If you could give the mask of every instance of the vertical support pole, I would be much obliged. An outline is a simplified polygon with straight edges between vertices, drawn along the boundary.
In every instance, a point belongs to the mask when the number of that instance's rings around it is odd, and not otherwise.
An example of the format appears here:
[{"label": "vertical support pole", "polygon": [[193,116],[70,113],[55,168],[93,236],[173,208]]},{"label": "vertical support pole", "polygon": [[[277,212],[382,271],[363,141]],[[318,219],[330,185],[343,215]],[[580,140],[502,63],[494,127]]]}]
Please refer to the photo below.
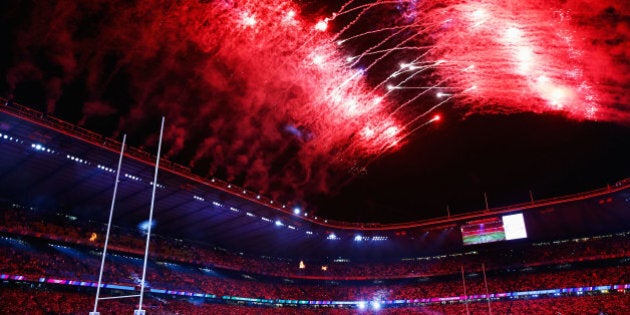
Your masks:
[{"label": "vertical support pole", "polygon": [[464,269],[463,265],[461,265],[461,270],[462,280],[464,292],[465,299],[464,302],[466,311],[466,315],[470,315],[468,303],[468,298],[467,294],[465,278]]},{"label": "vertical support pole", "polygon": [[485,209],[488,210],[489,210],[489,206],[488,202],[487,193],[485,192],[482,194],[484,195]]},{"label": "vertical support pole", "polygon": [[124,133],[121,147],[119,159],[116,173],[113,194],[110,209],[104,246],[98,280],[96,296],[95,299],[93,312],[90,312],[90,315],[98,315],[97,308],[100,295],[100,291],[102,284],[102,279],[105,262],[106,258],[109,239],[110,234],[113,215],[117,193],[119,180],[123,157],[124,157],[124,151],[126,140],[126,135]]},{"label": "vertical support pole", "polygon": [[142,310],[143,302],[143,297],[145,288],[145,284],[147,264],[148,258],[151,230],[153,219],[153,213],[154,209],[156,188],[158,183],[157,180],[162,142],[164,126],[165,117],[162,117],[159,140],[157,154],[156,163],[153,182],[151,202],[150,205],[150,210],[145,248],[145,252],[143,266],[141,285],[140,297],[138,306],[138,310],[134,311],[134,315],[143,315],[145,310]]},{"label": "vertical support pole", "polygon": [[485,267],[485,263],[482,263],[482,265],[483,277],[485,286],[486,294],[488,309],[488,314],[491,315],[492,315],[492,312],[490,299],[488,285],[486,275]]}]

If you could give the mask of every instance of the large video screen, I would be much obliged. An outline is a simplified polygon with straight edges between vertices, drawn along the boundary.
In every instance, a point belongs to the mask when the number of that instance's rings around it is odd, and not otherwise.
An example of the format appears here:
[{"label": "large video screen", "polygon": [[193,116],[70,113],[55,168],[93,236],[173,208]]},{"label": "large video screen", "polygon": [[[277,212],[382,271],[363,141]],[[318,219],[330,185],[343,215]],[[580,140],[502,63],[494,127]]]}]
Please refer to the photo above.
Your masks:
[{"label": "large video screen", "polygon": [[516,213],[518,214],[504,215],[506,216],[488,218],[469,222],[461,226],[461,229],[464,245],[470,245],[487,243],[500,241],[527,238],[527,233],[522,213]]},{"label": "large video screen", "polygon": [[515,214],[503,216],[502,215],[502,219],[505,232],[505,240],[522,239],[527,238],[527,234],[522,212]]}]

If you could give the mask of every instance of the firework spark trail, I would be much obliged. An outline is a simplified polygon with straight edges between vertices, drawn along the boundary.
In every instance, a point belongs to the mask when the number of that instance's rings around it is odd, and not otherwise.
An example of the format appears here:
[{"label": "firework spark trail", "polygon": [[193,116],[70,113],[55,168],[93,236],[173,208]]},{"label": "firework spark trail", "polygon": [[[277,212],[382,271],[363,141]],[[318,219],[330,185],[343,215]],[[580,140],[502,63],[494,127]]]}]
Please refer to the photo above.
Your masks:
[{"label": "firework spark trail", "polygon": [[[434,62],[430,62],[431,64],[424,66],[418,66],[415,60],[410,63],[401,64],[401,70],[398,70],[391,74],[388,79],[381,82],[378,86],[381,86],[389,81],[389,79],[408,72],[413,72],[408,75],[400,82],[395,85],[391,85],[391,84],[387,86],[388,91],[386,95],[392,92],[397,89],[403,89],[407,86],[404,85],[418,75],[422,74],[425,71],[436,67],[442,63],[441,61]],[[433,86],[434,88],[438,86]]]},{"label": "firework spark trail", "polygon": [[363,16],[371,9],[380,5],[397,4],[401,1],[396,1],[378,0],[372,3],[361,5],[345,10],[346,7],[355,1],[351,0],[344,4],[338,12],[333,14],[332,17],[325,19],[326,22],[336,19],[336,18],[353,12],[361,9],[361,12],[357,14],[355,18],[341,29],[333,38],[335,41],[348,30],[353,27],[356,23],[360,21]]},{"label": "firework spark trail", "polygon": [[361,38],[370,35],[386,32],[394,30],[398,30],[408,28],[411,26],[405,25],[404,26],[400,26],[386,27],[375,30],[368,31],[358,34],[342,39],[336,41],[337,45],[341,45],[349,41]]},{"label": "firework spark trail", "polygon": [[[425,89],[424,88],[422,92],[416,94],[416,95],[409,99],[405,102],[397,106],[390,114],[392,117],[398,113],[400,111],[407,106],[408,106],[414,102],[421,97],[427,94],[429,91],[437,89],[441,84],[446,82],[450,80],[451,78],[449,77],[437,82],[434,86],[431,86]],[[428,111],[423,111],[422,114],[418,115],[418,117],[424,117],[427,113],[428,115]],[[440,105],[444,103],[445,102],[440,102]],[[394,87],[390,90],[394,90],[395,88]],[[406,126],[409,126],[409,123],[407,123]],[[428,110],[432,112],[433,109]],[[411,121],[415,121],[417,119],[415,119]]]},{"label": "firework spark trail", "polygon": [[[433,25],[429,25],[419,30],[414,34],[406,38],[390,49],[385,51],[382,55],[377,58],[364,68],[365,71],[368,71],[391,54],[393,52],[399,49],[408,43],[412,41],[417,37],[427,33],[435,26]],[[376,48],[386,42],[397,34],[396,32],[376,45]],[[371,51],[372,47],[367,50]],[[430,46],[426,47],[430,49]],[[356,60],[355,64],[358,62]],[[362,57],[365,55],[361,55]]]},{"label": "firework spark trail", "polygon": [[[371,7],[372,6],[365,6],[359,14],[349,23],[341,30],[337,33],[337,35],[332,39],[336,41],[337,41],[339,37],[340,36],[347,30],[349,29],[357,23],[361,18]],[[331,20],[336,18],[336,17],[340,15],[341,14],[334,14],[332,18],[329,18],[324,20],[326,23]]]},{"label": "firework spark trail", "polygon": [[400,143],[405,140],[418,131],[430,125],[435,122],[439,121],[442,118],[438,115],[420,124],[413,126],[415,124],[423,118],[444,104],[450,101],[453,97],[448,97],[428,110],[422,113],[407,123],[404,127],[404,132],[401,133],[396,141],[386,143],[382,143],[381,147],[377,151],[379,152],[369,157],[369,160],[363,161],[363,165],[360,167],[363,169],[386,154],[390,151],[395,149]]},{"label": "firework spark trail", "polygon": [[396,47],[379,50],[373,50],[369,52],[365,52],[355,57],[349,57],[345,59],[348,60],[357,60],[350,66],[354,66],[359,63],[360,59],[366,56],[381,55],[387,55],[393,52],[399,51],[412,50],[425,50],[429,47],[432,47],[430,46],[402,46],[400,47]]},{"label": "firework spark trail", "polygon": [[[420,125],[417,126],[413,129],[411,129],[401,136],[401,141],[409,137],[419,130],[434,122],[438,121],[442,118],[438,115],[434,116],[434,117]],[[448,98],[432,107],[432,108],[425,113],[421,116],[418,118],[423,118],[434,110],[451,100],[451,98]]]},{"label": "firework spark trail", "polygon": [[[376,44],[367,49],[359,55],[353,57],[349,57],[348,60],[354,62],[349,66],[353,67],[357,65],[363,57],[370,55],[376,54],[385,53],[385,57],[393,51],[403,49],[402,45],[408,42],[413,40],[414,37],[422,35],[418,32],[412,36],[405,38],[402,43],[398,43],[394,48],[382,49],[377,51],[375,50],[379,48],[406,30],[415,26],[413,25],[407,25],[403,27],[397,28],[390,27],[379,29],[378,30],[365,32],[351,37],[349,38],[354,38],[361,37],[367,34],[373,34],[396,29],[396,31],[386,37]],[[340,42],[346,42],[349,39],[345,39]],[[417,46],[411,46],[414,47],[418,47],[417,49],[422,49]],[[378,62],[381,60],[376,60],[374,64]],[[429,30],[428,26],[425,31]],[[337,41],[338,45],[340,41]],[[368,65],[368,70],[370,67]]]},{"label": "firework spark trail", "polygon": [[[380,88],[389,82],[391,78],[394,78],[401,74],[408,72],[413,72],[412,74],[407,76],[404,80],[395,85],[395,87],[400,87],[418,75],[422,74],[423,72],[432,68],[440,64],[442,61],[427,61],[423,62],[419,61],[425,57],[430,51],[434,47],[432,47],[424,53],[417,57],[409,63],[405,63],[401,64],[401,69],[398,70],[389,75],[386,79],[377,84],[371,92],[373,93]],[[387,95],[393,91],[393,89],[388,89],[385,95]],[[423,66],[417,65],[422,63],[426,63],[429,65]],[[388,86],[394,86],[390,84]]]}]

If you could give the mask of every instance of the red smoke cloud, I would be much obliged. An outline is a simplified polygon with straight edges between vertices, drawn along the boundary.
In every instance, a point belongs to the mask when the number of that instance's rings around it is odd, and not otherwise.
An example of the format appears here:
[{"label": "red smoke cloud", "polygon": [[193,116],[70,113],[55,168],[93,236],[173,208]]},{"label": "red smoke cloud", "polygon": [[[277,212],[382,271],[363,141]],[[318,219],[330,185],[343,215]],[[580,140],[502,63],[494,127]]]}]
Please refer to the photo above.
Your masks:
[{"label": "red smoke cloud", "polygon": [[[630,117],[628,44],[630,26],[627,2],[611,0],[527,1],[488,0],[466,1],[378,1],[353,11],[358,5],[351,1],[328,20],[312,21],[302,19],[299,7],[288,1],[261,0],[177,2],[162,0],[136,2],[95,0],[86,2],[62,0],[54,2],[21,3],[4,15],[23,12],[16,22],[13,65],[5,75],[10,90],[27,81],[41,81],[45,87],[47,112],[62,114],[70,109],[69,102],[80,102],[82,117],[76,121],[87,124],[93,119],[115,117],[118,122],[113,133],[147,136],[135,145],[154,145],[156,136],[147,134],[146,125],[157,125],[161,114],[167,118],[165,155],[175,161],[188,163],[209,176],[218,175],[252,189],[280,197],[330,191],[351,176],[351,171],[403,142],[406,136],[430,122],[436,109],[452,104],[468,113],[561,112],[572,118],[628,122]],[[59,101],[66,95],[78,95],[70,101]],[[368,14],[383,7],[386,14]]]},{"label": "red smoke cloud", "polygon": [[[166,116],[166,157],[179,161],[184,160],[210,176],[218,174],[252,189],[276,195],[300,196],[304,191],[324,193],[349,174],[349,168],[355,161],[382,153],[396,143],[399,132],[396,120],[385,111],[387,103],[367,87],[362,73],[348,67],[329,34],[316,29],[316,21],[302,21],[297,6],[287,1],[227,1],[175,3],[171,1],[146,1],[138,3],[108,0],[83,2],[69,1],[38,3],[31,7],[15,46],[16,58],[22,62],[10,71],[9,81],[15,86],[28,77],[40,77],[47,87],[48,111],[63,113],[65,105],[57,101],[80,81],[84,90],[81,123],[88,123],[94,118],[115,116],[120,118],[115,132],[148,136],[141,145],[152,145],[156,138],[143,130],[149,124],[156,124],[160,115]],[[40,70],[43,63],[55,71]]]}]

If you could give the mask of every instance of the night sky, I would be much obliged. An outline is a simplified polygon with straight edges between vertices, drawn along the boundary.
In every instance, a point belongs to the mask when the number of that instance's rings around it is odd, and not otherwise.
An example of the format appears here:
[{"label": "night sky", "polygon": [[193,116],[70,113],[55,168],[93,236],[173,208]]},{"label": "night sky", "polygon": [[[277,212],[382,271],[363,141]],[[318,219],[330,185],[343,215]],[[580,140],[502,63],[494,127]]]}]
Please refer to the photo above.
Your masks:
[{"label": "night sky", "polygon": [[[274,1],[256,4],[255,27],[229,28],[227,23],[243,15],[251,1],[240,1],[238,6],[224,2],[191,1],[190,7],[158,1],[137,4],[127,1],[94,1],[77,5],[74,1],[9,1],[0,3],[0,95],[110,137],[121,138],[123,132],[129,134],[131,144],[154,152],[159,115],[166,115],[165,156],[171,160],[189,166],[201,176],[220,178],[273,197],[302,205],[319,216],[338,220],[389,223],[445,216],[447,205],[452,214],[483,209],[485,191],[491,208],[529,201],[531,191],[535,199],[554,197],[607,186],[630,175],[630,104],[629,57],[630,19],[628,4],[622,1],[597,1],[592,13],[573,24],[577,40],[586,38],[592,54],[573,61],[572,66],[584,66],[579,80],[589,81],[601,101],[603,117],[586,117],[564,110],[542,110],[537,104],[545,100],[526,97],[513,99],[507,87],[499,98],[454,98],[433,112],[443,118],[419,129],[391,150],[375,153],[356,143],[358,131],[351,129],[354,122],[368,122],[389,110],[371,112],[338,125],[331,123],[338,117],[318,108],[319,86],[334,85],[347,74],[332,62],[332,69],[306,68],[299,63],[308,54],[301,51],[327,42],[349,22],[341,18],[331,22],[327,37],[311,39],[306,35],[278,27],[264,29],[276,10],[302,9],[296,20],[309,25],[339,9],[342,2],[327,1],[326,7],[314,2],[276,5]],[[387,69],[407,55],[392,55],[365,73],[365,79],[348,93],[371,89],[390,74]],[[375,36],[338,49],[338,55],[360,52],[380,39]],[[427,96],[406,108],[399,120],[407,121],[426,110]],[[403,6],[390,6],[374,15],[411,17],[409,2]],[[355,33],[393,24],[369,17],[359,22]],[[431,85],[439,81],[440,70],[432,70],[417,79]],[[410,94],[399,94],[389,99],[389,108],[405,102]],[[373,59],[366,59],[355,67],[366,67]],[[509,86],[513,81],[500,81],[500,85]],[[424,35],[425,42],[438,40]],[[607,38],[597,38],[605,30]],[[588,23],[588,32],[580,29]]]}]

